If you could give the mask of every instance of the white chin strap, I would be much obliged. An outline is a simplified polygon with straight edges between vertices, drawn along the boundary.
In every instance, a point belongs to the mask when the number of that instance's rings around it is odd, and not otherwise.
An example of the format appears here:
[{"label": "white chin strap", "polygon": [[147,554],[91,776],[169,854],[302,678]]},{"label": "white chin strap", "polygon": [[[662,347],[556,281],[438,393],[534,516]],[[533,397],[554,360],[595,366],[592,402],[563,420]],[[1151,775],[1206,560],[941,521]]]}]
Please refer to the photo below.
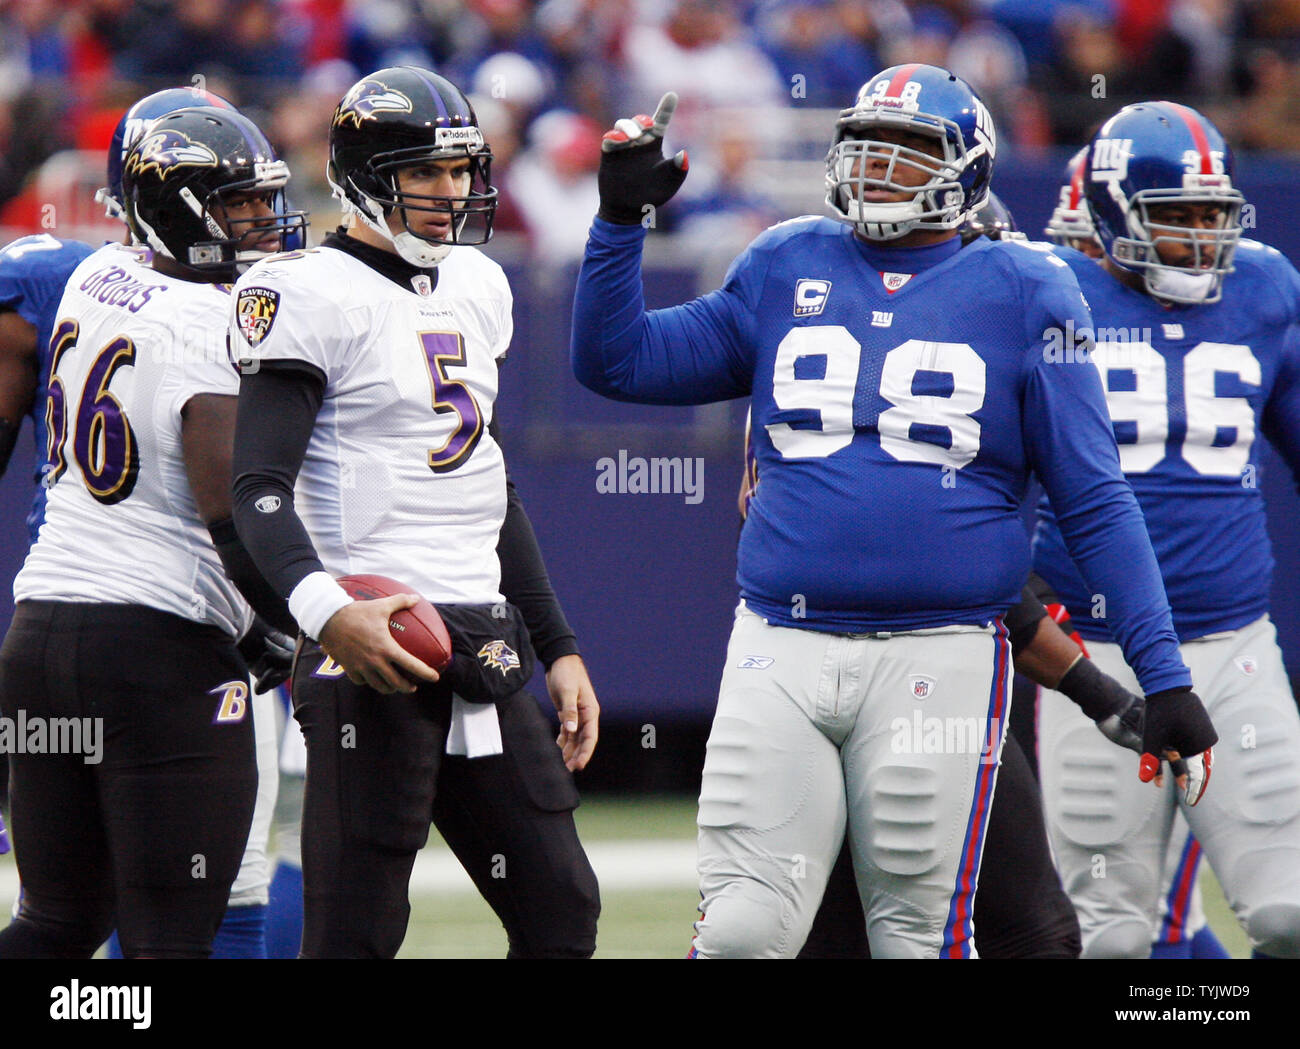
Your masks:
[{"label": "white chin strap", "polygon": [[[394,235],[382,217],[382,210],[367,199],[367,207],[359,208],[344,198],[348,209],[354,213],[370,228],[392,243],[397,254],[408,263],[421,268],[435,267],[450,255],[453,245],[445,243],[432,243],[421,239],[406,231]],[[377,219],[370,208],[380,212],[381,217]]]},{"label": "white chin strap", "polygon": [[864,203],[851,199],[845,203],[844,211],[859,232],[870,240],[888,241],[902,237],[911,231],[919,221],[924,209],[919,193],[909,201],[885,203]]},{"label": "white chin strap", "polygon": [[1172,268],[1153,266],[1146,270],[1145,279],[1146,287],[1153,295],[1174,301],[1195,303],[1204,301],[1214,293],[1219,275],[1207,272],[1194,272]]}]

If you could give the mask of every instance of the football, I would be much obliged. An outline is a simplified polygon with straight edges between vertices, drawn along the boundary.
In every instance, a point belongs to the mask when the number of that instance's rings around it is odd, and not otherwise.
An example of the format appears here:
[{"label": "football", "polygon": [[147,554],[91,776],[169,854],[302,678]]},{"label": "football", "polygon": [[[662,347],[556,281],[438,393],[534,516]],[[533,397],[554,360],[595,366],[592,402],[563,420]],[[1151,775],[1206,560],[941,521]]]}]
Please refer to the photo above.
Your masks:
[{"label": "football", "polygon": [[[449,665],[452,657],[452,645],[446,626],[435,607],[421,596],[418,603],[410,608],[396,612],[389,620],[389,629],[394,638],[403,649],[440,673]],[[341,577],[337,581],[353,599],[360,600],[373,600],[400,594],[417,593],[414,589],[394,579],[377,575],[362,574]]]}]

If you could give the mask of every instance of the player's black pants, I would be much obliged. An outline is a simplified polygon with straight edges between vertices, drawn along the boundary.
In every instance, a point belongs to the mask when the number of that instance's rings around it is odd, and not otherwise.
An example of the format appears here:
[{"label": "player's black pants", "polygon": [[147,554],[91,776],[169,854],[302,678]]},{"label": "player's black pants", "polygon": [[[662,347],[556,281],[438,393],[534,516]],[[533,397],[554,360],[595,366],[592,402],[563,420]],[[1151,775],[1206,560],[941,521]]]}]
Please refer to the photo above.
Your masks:
[{"label": "player's black pants", "polygon": [[[1080,930],[1074,909],[1064,892],[1050,856],[1038,786],[1022,748],[1014,736],[1007,735],[988,824],[973,912],[975,946],[981,958],[1077,958],[1081,950]],[[847,842],[830,876],[821,907],[799,958],[867,958],[869,953],[864,921]]]},{"label": "player's black pants", "polygon": [[416,693],[383,695],[353,683],[333,664],[326,665],[319,646],[307,640],[298,655],[293,690],[295,714],[306,736],[308,759],[302,834],[304,909],[303,957],[394,957],[403,940],[409,919],[408,884],[417,851],[425,845],[431,820],[505,926],[511,957],[588,957],[594,952],[599,899],[596,877],[579,842],[572,814],[579,797],[550,728],[532,696],[521,691],[498,705],[504,754],[471,759],[444,754],[453,703],[445,685],[423,685]]},{"label": "player's black pants", "polygon": [[[257,787],[252,718],[245,667],[230,638],[218,629],[142,606],[26,601],[19,603],[0,653],[0,712],[13,732],[25,726],[24,749],[35,749],[37,725],[45,725],[47,751],[59,719],[77,719],[82,727],[80,753],[11,753],[11,829],[22,886],[20,916],[0,934],[0,957],[90,957],[116,924],[126,957],[207,957],[249,834]],[[88,744],[97,737],[102,747],[98,763]],[[63,743],[76,739],[63,720]]]}]

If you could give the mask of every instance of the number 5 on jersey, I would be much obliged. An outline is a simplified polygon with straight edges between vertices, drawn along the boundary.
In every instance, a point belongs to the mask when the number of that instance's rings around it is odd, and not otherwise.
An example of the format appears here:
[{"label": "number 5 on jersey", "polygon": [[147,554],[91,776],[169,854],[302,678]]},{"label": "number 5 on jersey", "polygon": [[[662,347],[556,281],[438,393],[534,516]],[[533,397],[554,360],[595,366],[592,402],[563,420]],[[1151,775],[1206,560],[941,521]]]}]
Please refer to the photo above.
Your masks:
[{"label": "number 5 on jersey", "polygon": [[449,366],[466,364],[464,340],[459,332],[429,331],[419,333],[425,357],[432,389],[432,407],[439,414],[453,412],[457,415],[457,425],[442,446],[428,451],[428,466],[436,473],[453,471],[464,462],[479,442],[484,428],[483,416],[475,398],[465,382],[449,378],[446,370]]},{"label": "number 5 on jersey", "polygon": [[[972,416],[983,406],[986,388],[985,363],[968,344],[910,339],[885,354],[878,393],[893,406],[880,413],[876,422],[882,449],[898,461],[928,463],[963,468],[976,458],[980,447],[980,425]],[[843,325],[792,328],[778,346],[774,367],[773,400],[782,411],[813,410],[820,415],[821,429],[797,429],[783,422],[765,426],[776,450],[785,458],[821,458],[849,445],[855,434],[853,404],[861,356],[861,345]],[[826,361],[821,375],[797,375],[799,360],[818,357]]]}]

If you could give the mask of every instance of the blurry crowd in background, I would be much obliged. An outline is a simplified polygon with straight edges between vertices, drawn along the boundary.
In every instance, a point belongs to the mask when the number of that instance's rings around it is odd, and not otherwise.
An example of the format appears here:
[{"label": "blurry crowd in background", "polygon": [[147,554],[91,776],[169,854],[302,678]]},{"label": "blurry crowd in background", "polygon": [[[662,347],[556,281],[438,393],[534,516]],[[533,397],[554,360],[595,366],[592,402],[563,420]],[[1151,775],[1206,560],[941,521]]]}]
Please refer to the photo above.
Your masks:
[{"label": "blurry crowd in background", "polygon": [[595,208],[600,135],[617,116],[650,111],[666,89],[682,95],[668,146],[691,148],[692,177],[657,224],[704,249],[736,252],[768,223],[820,207],[820,167],[835,117],[870,74],[899,61],[946,66],[978,87],[993,112],[1003,152],[1079,145],[1100,118],[1139,98],[1168,97],[1200,108],[1238,148],[1300,152],[1300,0],[174,0],[0,0],[0,230],[39,232],[51,201],[76,211],[87,190],[121,113],[137,97],[162,87],[192,84],[228,97],[266,129],[292,170],[294,204],[313,210],[315,240],[338,221],[325,178],[327,121],[344,90],[364,72],[407,62],[437,70],[469,92],[495,156],[492,176],[504,193],[497,231],[520,236],[536,259],[559,264],[579,259]]}]

